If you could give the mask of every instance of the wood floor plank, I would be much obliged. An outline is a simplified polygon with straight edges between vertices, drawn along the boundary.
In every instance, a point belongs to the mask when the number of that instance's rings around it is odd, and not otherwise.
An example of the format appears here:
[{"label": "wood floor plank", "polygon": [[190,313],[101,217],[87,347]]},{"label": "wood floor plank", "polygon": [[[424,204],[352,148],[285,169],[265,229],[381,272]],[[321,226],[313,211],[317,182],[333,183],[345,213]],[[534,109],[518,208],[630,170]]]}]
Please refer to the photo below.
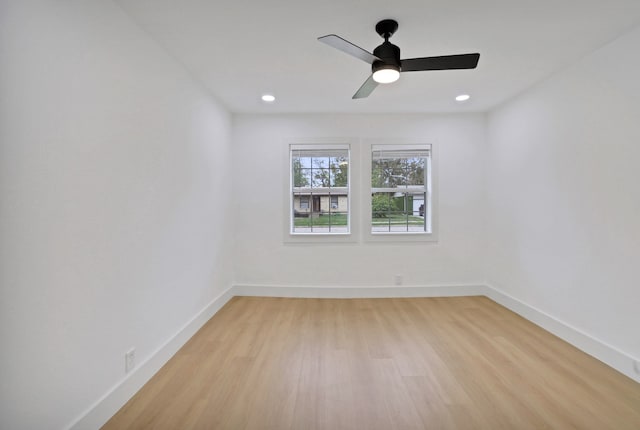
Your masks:
[{"label": "wood floor plank", "polygon": [[237,297],[229,301],[102,429],[123,429],[322,430],[503,429],[640,429],[640,385],[485,297],[370,299],[300,299]]}]

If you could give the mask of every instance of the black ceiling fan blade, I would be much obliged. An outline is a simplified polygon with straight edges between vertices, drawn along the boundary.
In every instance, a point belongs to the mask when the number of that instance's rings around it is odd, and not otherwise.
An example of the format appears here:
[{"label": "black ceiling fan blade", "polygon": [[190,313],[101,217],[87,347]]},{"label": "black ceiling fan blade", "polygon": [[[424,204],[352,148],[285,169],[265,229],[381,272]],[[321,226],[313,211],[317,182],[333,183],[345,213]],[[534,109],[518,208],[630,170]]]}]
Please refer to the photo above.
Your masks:
[{"label": "black ceiling fan blade", "polygon": [[371,64],[376,60],[380,59],[367,51],[338,36],[334,34],[323,36],[318,38],[319,41],[324,43],[348,54],[364,61],[369,64]]},{"label": "black ceiling fan blade", "polygon": [[401,60],[401,72],[415,71],[438,70],[465,69],[472,69],[476,68],[480,55],[479,53],[475,53],[471,54],[465,54],[441,56],[407,59]]},{"label": "black ceiling fan blade", "polygon": [[364,98],[368,97],[377,86],[379,83],[373,80],[373,75],[370,75],[369,77],[358,90],[353,96],[352,99],[357,99]]}]

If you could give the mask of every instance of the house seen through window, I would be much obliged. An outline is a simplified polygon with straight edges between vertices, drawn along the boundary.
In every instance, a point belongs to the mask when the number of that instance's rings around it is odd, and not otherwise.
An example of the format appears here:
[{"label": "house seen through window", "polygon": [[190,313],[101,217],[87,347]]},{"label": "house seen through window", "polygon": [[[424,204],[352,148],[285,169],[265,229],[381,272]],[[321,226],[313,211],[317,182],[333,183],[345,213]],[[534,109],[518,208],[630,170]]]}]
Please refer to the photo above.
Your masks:
[{"label": "house seen through window", "polygon": [[371,174],[371,234],[388,233],[431,233],[431,198],[430,185],[431,165],[430,161],[431,145],[372,145]]},{"label": "house seen through window", "polygon": [[349,145],[290,145],[291,184],[291,234],[342,234],[349,233]]}]

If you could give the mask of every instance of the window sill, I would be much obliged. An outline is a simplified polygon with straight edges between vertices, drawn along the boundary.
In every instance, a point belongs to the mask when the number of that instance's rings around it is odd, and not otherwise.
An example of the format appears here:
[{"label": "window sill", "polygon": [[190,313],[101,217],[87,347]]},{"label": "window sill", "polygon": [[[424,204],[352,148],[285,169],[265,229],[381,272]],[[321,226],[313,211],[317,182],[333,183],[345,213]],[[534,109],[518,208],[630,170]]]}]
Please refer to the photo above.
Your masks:
[{"label": "window sill", "polygon": [[365,241],[369,242],[388,243],[424,242],[438,243],[438,239],[436,234],[432,232],[369,232],[364,235]]},{"label": "window sill", "polygon": [[306,243],[311,244],[328,243],[326,244],[345,243],[353,243],[357,242],[357,237],[351,233],[287,233],[284,238],[284,242],[290,244],[298,243],[302,244]]}]

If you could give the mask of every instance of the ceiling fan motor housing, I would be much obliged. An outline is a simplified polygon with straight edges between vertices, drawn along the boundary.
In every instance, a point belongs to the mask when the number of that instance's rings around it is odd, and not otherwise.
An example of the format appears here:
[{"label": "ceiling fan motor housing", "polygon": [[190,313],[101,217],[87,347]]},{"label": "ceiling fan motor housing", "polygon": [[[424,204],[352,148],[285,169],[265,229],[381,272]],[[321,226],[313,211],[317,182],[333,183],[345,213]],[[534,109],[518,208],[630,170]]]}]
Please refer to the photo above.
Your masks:
[{"label": "ceiling fan motor housing", "polygon": [[375,72],[381,69],[392,68],[400,71],[400,48],[386,40],[381,45],[374,49],[373,54],[381,60],[375,60],[372,64],[372,72]]}]

